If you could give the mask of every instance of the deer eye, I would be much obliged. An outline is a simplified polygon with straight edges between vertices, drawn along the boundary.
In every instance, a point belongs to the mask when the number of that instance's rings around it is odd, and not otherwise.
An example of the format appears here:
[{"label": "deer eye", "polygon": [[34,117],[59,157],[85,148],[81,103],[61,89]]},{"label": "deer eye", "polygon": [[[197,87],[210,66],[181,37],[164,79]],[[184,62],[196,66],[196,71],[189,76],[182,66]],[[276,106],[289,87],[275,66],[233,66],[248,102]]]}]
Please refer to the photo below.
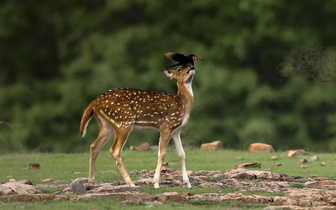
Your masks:
[{"label": "deer eye", "polygon": [[180,68],[176,70],[178,71],[179,72],[183,69]]}]

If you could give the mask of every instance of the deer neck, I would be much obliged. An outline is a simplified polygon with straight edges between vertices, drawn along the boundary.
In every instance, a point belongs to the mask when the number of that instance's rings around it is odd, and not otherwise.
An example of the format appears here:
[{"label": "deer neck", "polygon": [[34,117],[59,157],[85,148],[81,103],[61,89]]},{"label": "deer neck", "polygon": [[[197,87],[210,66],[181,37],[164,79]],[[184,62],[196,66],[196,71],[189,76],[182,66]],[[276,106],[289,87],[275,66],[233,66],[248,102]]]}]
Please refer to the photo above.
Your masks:
[{"label": "deer neck", "polygon": [[181,102],[183,105],[185,114],[187,114],[189,119],[189,115],[192,109],[194,98],[192,88],[192,81],[193,77],[192,77],[185,81],[179,81],[177,82],[178,90],[177,96],[178,96],[181,101]]}]

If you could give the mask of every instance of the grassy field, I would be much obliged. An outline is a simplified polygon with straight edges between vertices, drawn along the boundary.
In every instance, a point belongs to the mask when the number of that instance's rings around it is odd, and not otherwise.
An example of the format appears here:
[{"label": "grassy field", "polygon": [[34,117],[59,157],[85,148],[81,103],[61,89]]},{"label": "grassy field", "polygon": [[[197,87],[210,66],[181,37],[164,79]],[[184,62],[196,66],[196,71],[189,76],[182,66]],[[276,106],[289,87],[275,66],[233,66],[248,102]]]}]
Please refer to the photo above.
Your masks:
[{"label": "grassy field", "polygon": [[[335,163],[334,159],[336,154],[324,153],[311,153],[306,156],[296,156],[291,158],[287,158],[287,152],[267,153],[251,153],[240,151],[225,150],[209,152],[197,150],[186,150],[186,160],[187,170],[197,171],[204,170],[210,171],[217,170],[224,171],[235,167],[241,163],[260,161],[262,167],[255,170],[271,169],[272,172],[280,173],[284,173],[290,176],[295,176],[308,177],[313,174],[323,177],[336,177]],[[8,154],[0,155],[0,182],[6,182],[10,179],[17,179],[15,180],[27,179],[36,184],[40,184],[42,180],[49,178],[54,180],[53,184],[69,184],[75,178],[88,176],[89,160],[89,153],[73,154],[60,154],[35,153],[31,154]],[[113,201],[97,201],[86,203],[87,204],[68,202],[44,203],[38,205],[34,204],[23,204],[17,203],[0,205],[0,210],[2,207],[11,208],[15,208],[18,206],[25,206],[26,208],[43,209],[49,208],[56,209],[108,209],[118,204]],[[138,151],[124,150],[123,155],[124,163],[128,171],[145,169],[150,170],[154,170],[156,166],[157,156],[157,151],[152,151],[142,152]],[[112,181],[123,181],[111,156],[108,151],[102,151],[98,157],[96,167],[96,180]],[[168,168],[180,170],[180,163],[173,149],[169,149],[165,161],[169,163]],[[183,189],[176,188],[155,190],[151,185],[147,188],[142,190],[142,192],[155,193],[160,193],[168,191],[182,193]],[[301,169],[298,161],[303,158],[309,159],[314,155],[318,155],[321,161],[307,162],[307,169]],[[212,204],[212,209],[227,207],[237,207],[238,204],[222,203]],[[181,208],[185,209],[189,207],[182,204],[167,203],[164,207],[160,206],[159,208]],[[194,188],[189,192],[196,193],[203,193],[220,191],[217,189],[200,189]],[[29,163],[40,163],[41,169],[28,169]],[[268,159],[273,155],[279,156],[279,160],[272,160]],[[275,163],[282,163],[281,167],[274,167]],[[328,164],[325,166],[319,166],[322,161]],[[124,205],[117,208],[123,209]]]}]

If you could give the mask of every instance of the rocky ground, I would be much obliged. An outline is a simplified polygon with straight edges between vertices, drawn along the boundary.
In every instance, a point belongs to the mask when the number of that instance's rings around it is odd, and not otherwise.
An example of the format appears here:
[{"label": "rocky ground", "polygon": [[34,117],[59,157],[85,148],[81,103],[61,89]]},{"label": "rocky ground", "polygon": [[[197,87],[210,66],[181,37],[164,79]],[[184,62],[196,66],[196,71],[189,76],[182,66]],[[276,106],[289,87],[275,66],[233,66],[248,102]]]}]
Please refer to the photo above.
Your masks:
[{"label": "rocky ground", "polygon": [[[17,181],[13,180],[6,183],[0,184],[0,192],[2,202],[4,206],[7,202],[30,202],[53,201],[65,200],[78,201],[88,201],[94,199],[105,199],[116,200],[122,203],[127,203],[135,205],[164,205],[164,201],[178,202],[192,205],[198,202],[211,201],[221,201],[240,202],[252,204],[258,203],[267,204],[267,209],[336,209],[336,179],[318,178],[310,178],[290,177],[284,174],[279,174],[266,171],[257,171],[238,168],[223,173],[219,171],[207,171],[189,172],[190,179],[194,188],[227,188],[232,189],[232,193],[210,193],[196,194],[190,193],[186,188],[184,193],[180,194],[174,192],[152,195],[154,194],[141,193],[139,189],[152,185],[152,179],[155,171],[140,170],[142,171],[132,171],[132,175],[138,175],[139,179],[135,182],[137,186],[132,188],[120,183],[100,182],[94,185],[89,185],[86,178],[79,178],[75,180],[69,185],[55,185],[51,183],[34,185],[26,180]],[[162,172],[160,187],[184,187],[182,181],[181,172],[171,169],[164,169]],[[61,189],[59,191],[47,194],[41,192],[40,189],[45,189],[52,188]],[[246,195],[246,191],[257,193],[250,195]]]}]

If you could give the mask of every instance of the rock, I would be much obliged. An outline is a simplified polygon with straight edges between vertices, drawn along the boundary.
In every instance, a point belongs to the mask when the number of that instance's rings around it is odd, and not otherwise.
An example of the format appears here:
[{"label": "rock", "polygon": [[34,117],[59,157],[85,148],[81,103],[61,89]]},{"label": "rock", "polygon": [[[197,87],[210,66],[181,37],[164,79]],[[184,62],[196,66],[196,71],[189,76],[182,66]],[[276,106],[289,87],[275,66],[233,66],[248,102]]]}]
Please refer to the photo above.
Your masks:
[{"label": "rock", "polygon": [[137,147],[136,146],[136,150],[141,151],[148,151],[152,150],[150,145],[148,144],[150,143],[145,142],[141,144]]},{"label": "rock", "polygon": [[278,156],[272,156],[268,159],[273,160],[278,160]]},{"label": "rock", "polygon": [[[76,181],[82,181],[84,183],[88,183],[88,180],[90,180],[86,177],[81,177],[74,179],[73,182]],[[111,173],[112,171],[112,173],[115,171],[109,170],[108,171],[100,172],[103,173]]]},{"label": "rock", "polygon": [[276,167],[279,167],[283,165],[282,163],[278,163],[273,165]]},{"label": "rock", "polygon": [[261,164],[258,160],[257,162],[251,163],[246,163],[240,164],[239,163],[238,168],[250,168],[248,167],[255,168],[260,168],[261,166]]},{"label": "rock", "polygon": [[304,169],[308,168],[307,165],[302,164],[301,163],[300,168]]},{"label": "rock", "polygon": [[39,196],[31,194],[14,194],[16,195],[11,195],[8,197],[8,201],[11,202],[32,202],[39,201]]},{"label": "rock", "polygon": [[143,201],[155,201],[155,195],[154,195],[147,193],[141,193],[141,197]]},{"label": "rock", "polygon": [[48,178],[41,181],[42,183],[49,182],[55,181],[51,178]]},{"label": "rock", "polygon": [[308,153],[302,149],[299,149],[295,150],[288,150],[288,155],[287,153],[288,158],[290,158],[297,155],[307,155]]},{"label": "rock", "polygon": [[0,184],[0,195],[2,194],[6,195],[17,194],[38,194],[42,192],[34,186],[32,186],[30,181],[26,180],[22,180],[20,181],[16,181],[8,182],[4,184]]},{"label": "rock", "polygon": [[158,196],[158,200],[161,201],[165,201],[178,202],[182,202],[182,200],[183,200],[181,195],[180,195],[176,192],[165,192],[167,193],[159,194]]},{"label": "rock", "polygon": [[274,152],[274,150],[272,146],[268,144],[260,143],[254,143],[249,146],[249,151],[252,152]]},{"label": "rock", "polygon": [[40,168],[40,164],[38,163],[31,163],[29,164],[29,168],[33,169],[31,168],[35,168],[39,169]]},{"label": "rock", "polygon": [[317,161],[319,161],[320,160],[318,156],[316,155],[313,156],[313,157],[309,159],[310,162]]},{"label": "rock", "polygon": [[200,149],[204,151],[210,151],[219,150],[223,148],[223,143],[220,141],[214,141],[210,143],[205,143],[201,145]]},{"label": "rock", "polygon": [[107,199],[121,201],[127,201],[135,203],[137,202],[140,203],[142,202],[142,200],[141,196],[139,192],[124,192],[120,193],[112,193],[104,195],[104,199]]},{"label": "rock", "polygon": [[309,162],[305,159],[301,159],[300,158],[299,163],[303,164]]},{"label": "rock", "polygon": [[311,200],[307,198],[302,198],[298,199],[298,202],[299,206],[308,207],[312,205]]},{"label": "rock", "polygon": [[326,166],[328,164],[326,162],[322,162],[321,161],[320,166]]},{"label": "rock", "polygon": [[119,202],[118,205],[127,205],[138,206],[142,204],[142,202],[138,200],[124,200],[126,201]]},{"label": "rock", "polygon": [[268,171],[260,171],[250,170],[239,168],[235,170],[230,170],[225,172],[226,177],[229,179],[235,178],[238,179],[276,179],[280,180],[287,176],[287,175],[275,173]]},{"label": "rock", "polygon": [[[124,185],[118,186],[111,185],[111,183],[107,183],[103,184],[90,190],[89,192],[92,193],[113,193],[130,192],[139,192],[139,188],[137,187],[132,187],[128,185]],[[152,178],[151,181],[152,183]]]},{"label": "rock", "polygon": [[324,180],[320,181],[316,181],[306,182],[305,185],[307,187],[322,187],[328,185],[336,185],[336,181],[327,180]]},{"label": "rock", "polygon": [[70,198],[72,199],[70,200],[79,202],[84,201],[90,201],[94,198],[100,197],[94,194],[85,194],[87,195],[74,196]]},{"label": "rock", "polygon": [[240,157],[235,157],[235,160],[242,160],[244,158]]},{"label": "rock", "polygon": [[54,197],[54,201],[62,201],[69,200],[69,197],[65,195],[55,195]]},{"label": "rock", "polygon": [[224,184],[223,183],[215,182],[204,182],[198,186],[202,187],[200,188],[224,188]]},{"label": "rock", "polygon": [[33,185],[31,181],[27,180],[18,180],[20,181],[14,181],[18,184],[27,185]]},{"label": "rock", "polygon": [[82,180],[77,179],[73,181],[70,185],[70,186],[73,190],[73,192],[84,193],[87,191]]},{"label": "rock", "polygon": [[74,190],[72,190],[74,189],[70,187],[66,187],[62,192],[64,194],[72,194]]},{"label": "rock", "polygon": [[332,190],[336,190],[336,184],[334,185],[324,185],[324,188]]},{"label": "rock", "polygon": [[195,194],[188,192],[183,192],[182,195],[187,196],[194,196]]},{"label": "rock", "polygon": [[54,199],[54,195],[50,194],[18,194],[14,195],[11,195],[8,197],[8,201],[11,202],[36,202],[53,201]]}]

